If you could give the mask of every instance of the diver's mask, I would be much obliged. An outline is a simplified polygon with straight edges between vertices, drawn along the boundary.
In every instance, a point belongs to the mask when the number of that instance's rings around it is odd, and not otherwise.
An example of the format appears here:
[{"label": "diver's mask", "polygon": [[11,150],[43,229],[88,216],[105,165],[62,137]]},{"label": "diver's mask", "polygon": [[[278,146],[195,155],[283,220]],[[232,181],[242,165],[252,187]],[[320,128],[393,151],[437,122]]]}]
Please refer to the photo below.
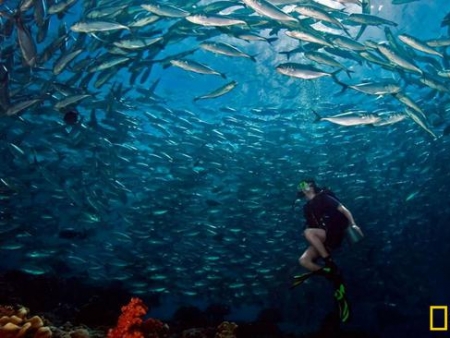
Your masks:
[{"label": "diver's mask", "polygon": [[305,181],[302,181],[298,184],[297,189],[297,198],[301,198],[305,197],[305,195],[304,191],[308,191],[312,188],[311,187],[309,183]]}]

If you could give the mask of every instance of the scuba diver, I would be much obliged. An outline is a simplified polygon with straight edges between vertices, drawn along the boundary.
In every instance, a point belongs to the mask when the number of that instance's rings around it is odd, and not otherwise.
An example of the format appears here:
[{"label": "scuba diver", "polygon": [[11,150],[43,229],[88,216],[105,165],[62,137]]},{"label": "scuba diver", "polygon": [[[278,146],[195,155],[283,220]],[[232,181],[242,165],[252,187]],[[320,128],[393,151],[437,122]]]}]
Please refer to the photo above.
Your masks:
[{"label": "scuba diver", "polygon": [[[331,252],[340,246],[347,232],[349,232],[350,239],[354,242],[359,241],[363,236],[361,229],[357,226],[351,213],[337,198],[330,190],[318,187],[313,179],[302,180],[298,186],[297,197],[293,204],[298,203],[299,199],[303,197],[308,201],[303,207],[303,211],[306,222],[306,227],[303,234],[309,245],[308,247],[299,259],[300,265],[310,271],[294,277],[294,282],[291,287],[292,288],[300,285],[311,276],[318,275],[323,276],[332,282],[335,291],[334,296],[337,302],[339,309],[339,314],[342,322],[348,321],[350,316],[350,311],[348,303],[346,299],[346,291],[342,275],[331,256]],[[323,266],[317,263],[318,259],[323,259]]]}]

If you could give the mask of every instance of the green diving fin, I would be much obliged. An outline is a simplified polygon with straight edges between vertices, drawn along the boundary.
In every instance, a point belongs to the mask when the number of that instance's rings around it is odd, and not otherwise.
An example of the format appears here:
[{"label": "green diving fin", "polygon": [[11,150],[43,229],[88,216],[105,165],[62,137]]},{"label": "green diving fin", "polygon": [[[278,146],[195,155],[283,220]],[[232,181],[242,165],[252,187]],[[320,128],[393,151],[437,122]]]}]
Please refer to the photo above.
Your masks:
[{"label": "green diving fin", "polygon": [[344,284],[341,283],[337,289],[335,291],[334,296],[337,302],[338,307],[339,311],[340,320],[344,323],[349,321],[350,317],[350,307],[348,302],[347,301],[346,296],[346,292]]},{"label": "green diving fin", "polygon": [[294,282],[291,284],[290,289],[292,289],[300,285],[309,278],[315,274],[315,272],[307,272],[305,273],[300,275],[294,276]]}]

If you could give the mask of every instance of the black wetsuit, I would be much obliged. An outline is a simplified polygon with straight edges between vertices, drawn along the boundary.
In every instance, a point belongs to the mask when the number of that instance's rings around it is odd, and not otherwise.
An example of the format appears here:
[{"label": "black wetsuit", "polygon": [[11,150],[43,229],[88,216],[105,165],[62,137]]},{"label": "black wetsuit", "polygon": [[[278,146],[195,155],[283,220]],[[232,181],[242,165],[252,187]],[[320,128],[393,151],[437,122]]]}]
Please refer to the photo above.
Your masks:
[{"label": "black wetsuit", "polygon": [[306,226],[309,228],[320,228],[326,230],[326,238],[325,245],[328,249],[333,250],[340,246],[345,234],[345,230],[348,226],[348,220],[344,214],[337,209],[341,203],[335,198],[325,191],[321,191],[311,200],[306,203],[303,208],[304,216],[306,220]]}]

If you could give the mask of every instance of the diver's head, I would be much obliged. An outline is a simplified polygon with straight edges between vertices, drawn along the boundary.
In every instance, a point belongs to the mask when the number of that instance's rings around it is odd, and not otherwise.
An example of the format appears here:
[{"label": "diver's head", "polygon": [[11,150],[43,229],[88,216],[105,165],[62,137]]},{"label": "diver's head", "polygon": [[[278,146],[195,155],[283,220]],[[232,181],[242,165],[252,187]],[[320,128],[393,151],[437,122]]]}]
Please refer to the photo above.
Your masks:
[{"label": "diver's head", "polygon": [[308,199],[312,199],[320,190],[313,179],[305,179],[300,182],[297,187],[297,196],[300,197],[305,197]]}]

